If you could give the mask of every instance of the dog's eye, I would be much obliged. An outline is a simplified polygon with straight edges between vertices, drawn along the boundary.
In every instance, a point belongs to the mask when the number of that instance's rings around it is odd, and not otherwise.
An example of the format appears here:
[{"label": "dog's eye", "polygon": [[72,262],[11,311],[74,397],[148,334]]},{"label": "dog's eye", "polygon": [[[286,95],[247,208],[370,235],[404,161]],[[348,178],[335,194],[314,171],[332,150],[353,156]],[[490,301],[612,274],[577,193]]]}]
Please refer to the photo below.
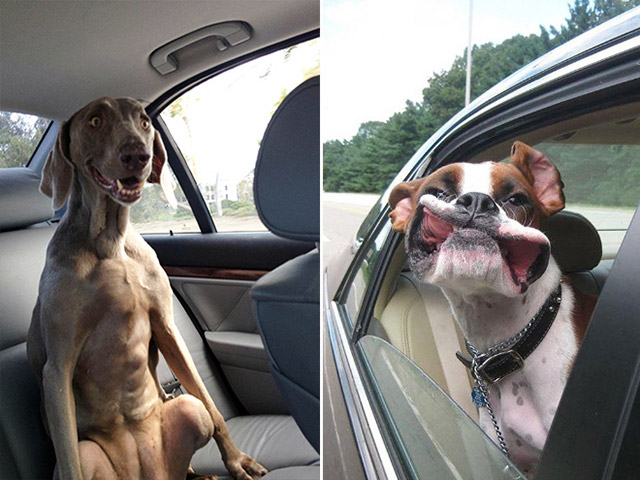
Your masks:
[{"label": "dog's eye", "polygon": [[521,193],[515,193],[506,199],[503,203],[503,204],[507,204],[517,206],[522,206],[527,205],[529,204],[529,200],[527,196]]},{"label": "dog's eye", "polygon": [[148,119],[144,118],[142,118],[140,123],[142,128],[147,131],[150,127],[150,122]]},{"label": "dog's eye", "polygon": [[443,190],[436,187],[430,187],[426,189],[425,194],[429,194],[434,196],[439,199],[441,199],[445,197],[445,193]]},{"label": "dog's eye", "polygon": [[102,122],[101,118],[99,116],[95,116],[90,119],[89,124],[92,128],[97,128],[101,126]]}]

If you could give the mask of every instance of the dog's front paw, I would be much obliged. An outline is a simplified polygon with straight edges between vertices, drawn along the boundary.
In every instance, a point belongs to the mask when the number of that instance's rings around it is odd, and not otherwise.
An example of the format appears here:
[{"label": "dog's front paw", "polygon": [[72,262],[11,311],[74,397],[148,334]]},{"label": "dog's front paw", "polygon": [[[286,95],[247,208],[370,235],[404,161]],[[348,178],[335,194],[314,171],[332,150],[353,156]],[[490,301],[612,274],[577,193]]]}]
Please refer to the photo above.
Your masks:
[{"label": "dog's front paw", "polygon": [[240,451],[240,455],[236,458],[230,459],[225,463],[227,470],[231,473],[235,480],[255,480],[260,478],[268,473],[267,469],[254,460],[252,457]]}]

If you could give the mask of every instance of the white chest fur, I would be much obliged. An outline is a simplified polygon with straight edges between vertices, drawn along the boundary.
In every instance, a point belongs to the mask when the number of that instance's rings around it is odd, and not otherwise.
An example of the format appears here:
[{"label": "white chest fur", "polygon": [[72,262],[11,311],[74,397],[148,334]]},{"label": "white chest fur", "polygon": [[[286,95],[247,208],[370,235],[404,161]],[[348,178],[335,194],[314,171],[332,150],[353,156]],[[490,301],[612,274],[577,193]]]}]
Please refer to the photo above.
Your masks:
[{"label": "white chest fur", "polygon": [[[508,376],[493,385],[489,385],[489,398],[500,429],[506,441],[511,459],[528,475],[533,475],[538,462],[574,359],[577,352],[578,346],[571,318],[574,302],[574,296],[570,286],[562,284],[562,302],[557,317],[539,346],[526,359],[523,369]],[[484,431],[497,443],[497,435],[486,408],[480,408],[480,423]],[[460,324],[469,324],[462,317]]]}]

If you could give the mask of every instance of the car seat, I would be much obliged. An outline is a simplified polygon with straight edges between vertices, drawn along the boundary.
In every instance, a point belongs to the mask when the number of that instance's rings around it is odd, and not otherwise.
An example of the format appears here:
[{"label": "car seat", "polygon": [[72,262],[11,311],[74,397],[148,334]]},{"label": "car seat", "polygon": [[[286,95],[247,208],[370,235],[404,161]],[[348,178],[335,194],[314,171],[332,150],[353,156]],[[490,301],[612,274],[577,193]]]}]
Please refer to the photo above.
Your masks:
[{"label": "car seat", "polygon": [[[251,292],[260,333],[270,358],[272,372],[288,408],[304,434],[314,448],[319,452],[320,436],[319,398],[320,394],[319,339],[320,254],[318,248],[291,260],[256,281]],[[320,179],[319,98],[320,77],[313,77],[300,85],[289,94],[275,112],[267,128],[260,147],[254,178],[254,198],[260,218],[271,232],[285,238],[317,243],[319,239]]]}]

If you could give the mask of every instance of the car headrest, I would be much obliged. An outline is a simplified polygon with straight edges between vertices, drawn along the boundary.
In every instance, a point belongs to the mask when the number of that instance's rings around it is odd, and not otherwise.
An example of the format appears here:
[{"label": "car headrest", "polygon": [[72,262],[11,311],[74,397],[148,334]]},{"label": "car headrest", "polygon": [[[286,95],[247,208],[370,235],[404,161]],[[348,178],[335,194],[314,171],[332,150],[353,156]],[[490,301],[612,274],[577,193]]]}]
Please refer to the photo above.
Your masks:
[{"label": "car headrest", "polygon": [[562,211],[543,220],[541,229],[549,239],[551,243],[551,252],[563,273],[571,273],[591,270],[597,266],[601,260],[602,254],[602,245],[600,237],[594,226],[583,215],[570,211]]},{"label": "car headrest", "polygon": [[269,123],[260,146],[254,177],[254,198],[259,216],[266,227],[276,235],[290,239],[317,242],[319,238],[320,184],[320,108],[319,103],[320,77],[313,77],[304,82],[289,93],[277,109]]},{"label": "car headrest", "polygon": [[39,192],[40,175],[31,169],[24,167],[0,169],[0,231],[14,230],[48,220],[53,217],[52,200]]}]

